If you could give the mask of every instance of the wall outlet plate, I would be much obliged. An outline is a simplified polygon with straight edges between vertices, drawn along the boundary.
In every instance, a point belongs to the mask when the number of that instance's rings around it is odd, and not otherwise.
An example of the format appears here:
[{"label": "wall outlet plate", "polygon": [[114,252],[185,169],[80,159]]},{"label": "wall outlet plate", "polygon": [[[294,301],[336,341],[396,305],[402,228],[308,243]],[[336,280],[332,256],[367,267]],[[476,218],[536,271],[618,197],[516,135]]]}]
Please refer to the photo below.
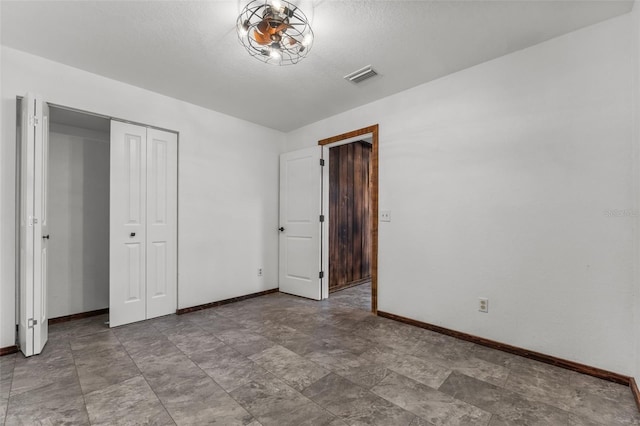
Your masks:
[{"label": "wall outlet plate", "polygon": [[257,272],[257,276],[261,277],[262,275],[263,277],[263,270],[262,268],[258,268]]},{"label": "wall outlet plate", "polygon": [[480,297],[479,300],[478,311],[484,313],[488,313],[488,298]]},{"label": "wall outlet plate", "polygon": [[381,211],[380,212],[380,221],[383,222],[391,222],[391,211],[389,210],[383,210]]}]

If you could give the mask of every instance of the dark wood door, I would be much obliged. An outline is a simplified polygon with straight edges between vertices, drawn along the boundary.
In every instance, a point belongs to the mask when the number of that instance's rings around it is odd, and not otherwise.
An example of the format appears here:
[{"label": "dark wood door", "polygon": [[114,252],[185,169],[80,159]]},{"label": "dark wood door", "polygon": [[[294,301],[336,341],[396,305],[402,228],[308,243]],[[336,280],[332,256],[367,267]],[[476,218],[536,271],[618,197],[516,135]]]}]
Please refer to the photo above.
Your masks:
[{"label": "dark wood door", "polygon": [[364,142],[355,142],[330,149],[329,174],[329,213],[330,217],[329,226],[329,290],[333,291],[369,280],[371,275],[371,230],[369,176],[371,145]]}]

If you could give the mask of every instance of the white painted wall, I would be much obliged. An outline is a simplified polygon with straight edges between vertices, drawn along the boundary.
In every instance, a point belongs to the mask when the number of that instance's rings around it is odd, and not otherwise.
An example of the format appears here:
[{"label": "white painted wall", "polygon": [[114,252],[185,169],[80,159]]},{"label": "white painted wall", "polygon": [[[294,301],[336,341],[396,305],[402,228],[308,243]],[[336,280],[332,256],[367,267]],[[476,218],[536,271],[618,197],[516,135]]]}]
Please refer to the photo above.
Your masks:
[{"label": "white painted wall", "polygon": [[109,308],[109,148],[110,136],[108,132],[102,132],[52,123],[50,127],[49,152],[49,234],[48,307],[49,317],[53,318],[105,308]]},{"label": "white painted wall", "polygon": [[[626,374],[633,374],[635,358],[634,351],[634,239],[633,199],[632,158],[633,135],[632,100],[634,47],[632,18],[627,14],[474,67],[288,133],[288,151],[316,144],[321,139],[376,123],[380,124],[380,210],[392,210],[392,222],[379,224],[379,310]],[[478,313],[478,297],[489,297],[489,314]]]},{"label": "white painted wall", "polygon": [[634,259],[635,273],[634,277],[635,289],[635,304],[634,311],[635,327],[634,340],[636,357],[635,360],[635,379],[640,384],[640,2],[635,0],[631,15],[633,35],[632,36],[634,57],[633,70],[634,78],[633,97],[634,105],[633,112],[635,149],[633,157],[634,163],[634,172],[633,176],[634,186],[634,207],[636,212],[639,212],[635,218],[635,248]]},{"label": "white painted wall", "polygon": [[[277,287],[278,219],[278,157],[284,146],[285,137],[283,133],[129,85],[2,46],[0,56],[1,86],[0,208],[0,347],[14,345],[15,297],[15,116],[15,97],[29,91],[38,93],[51,103],[179,131],[179,179],[178,306],[182,308],[252,293]],[[262,266],[265,276],[257,277],[257,271]]]},{"label": "white painted wall", "polygon": [[[632,104],[639,97],[636,89],[638,16],[631,13],[460,72],[288,133],[286,151],[313,145],[320,139],[379,122],[380,126],[380,209],[392,211],[393,222],[380,224],[379,309],[626,374],[640,375],[640,322],[640,290],[633,271],[638,262],[634,246],[634,207],[634,129],[639,123]],[[277,224],[278,156],[283,147],[284,134],[148,91],[3,47],[0,54],[0,347],[13,345],[15,312],[15,178],[15,96],[31,91],[40,93],[51,102],[180,131],[179,166],[179,307],[185,307],[277,287]],[[478,296],[490,297],[490,314],[477,313]],[[266,277],[258,279],[254,269],[263,266]]]}]

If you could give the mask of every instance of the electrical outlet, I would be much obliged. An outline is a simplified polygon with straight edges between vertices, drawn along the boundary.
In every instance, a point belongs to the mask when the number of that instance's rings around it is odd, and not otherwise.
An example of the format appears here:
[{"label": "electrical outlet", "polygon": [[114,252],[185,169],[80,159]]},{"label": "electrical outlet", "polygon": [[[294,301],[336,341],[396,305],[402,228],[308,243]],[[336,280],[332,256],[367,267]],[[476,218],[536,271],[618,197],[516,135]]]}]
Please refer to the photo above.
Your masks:
[{"label": "electrical outlet", "polygon": [[258,268],[257,272],[257,276],[261,277],[262,275],[263,277],[263,270],[262,268]]},{"label": "electrical outlet", "polygon": [[481,297],[480,299],[479,297],[479,303],[478,308],[479,312],[488,313],[488,298],[485,298]]},{"label": "electrical outlet", "polygon": [[383,210],[385,211],[380,211],[380,221],[383,222],[391,222],[391,211],[387,210]]}]

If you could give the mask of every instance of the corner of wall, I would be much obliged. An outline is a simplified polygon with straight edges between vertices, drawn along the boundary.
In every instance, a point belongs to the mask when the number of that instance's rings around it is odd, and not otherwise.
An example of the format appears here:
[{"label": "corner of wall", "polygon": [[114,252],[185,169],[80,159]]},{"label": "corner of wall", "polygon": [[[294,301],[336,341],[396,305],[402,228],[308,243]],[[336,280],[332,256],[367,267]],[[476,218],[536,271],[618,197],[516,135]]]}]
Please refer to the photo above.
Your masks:
[{"label": "corner of wall", "polygon": [[634,54],[633,61],[633,95],[632,99],[633,105],[633,175],[633,199],[635,215],[634,238],[634,313],[635,340],[634,344],[635,352],[635,369],[634,373],[636,381],[640,380],[640,212],[640,95],[640,0],[635,0],[631,14],[633,25],[633,50]]}]

